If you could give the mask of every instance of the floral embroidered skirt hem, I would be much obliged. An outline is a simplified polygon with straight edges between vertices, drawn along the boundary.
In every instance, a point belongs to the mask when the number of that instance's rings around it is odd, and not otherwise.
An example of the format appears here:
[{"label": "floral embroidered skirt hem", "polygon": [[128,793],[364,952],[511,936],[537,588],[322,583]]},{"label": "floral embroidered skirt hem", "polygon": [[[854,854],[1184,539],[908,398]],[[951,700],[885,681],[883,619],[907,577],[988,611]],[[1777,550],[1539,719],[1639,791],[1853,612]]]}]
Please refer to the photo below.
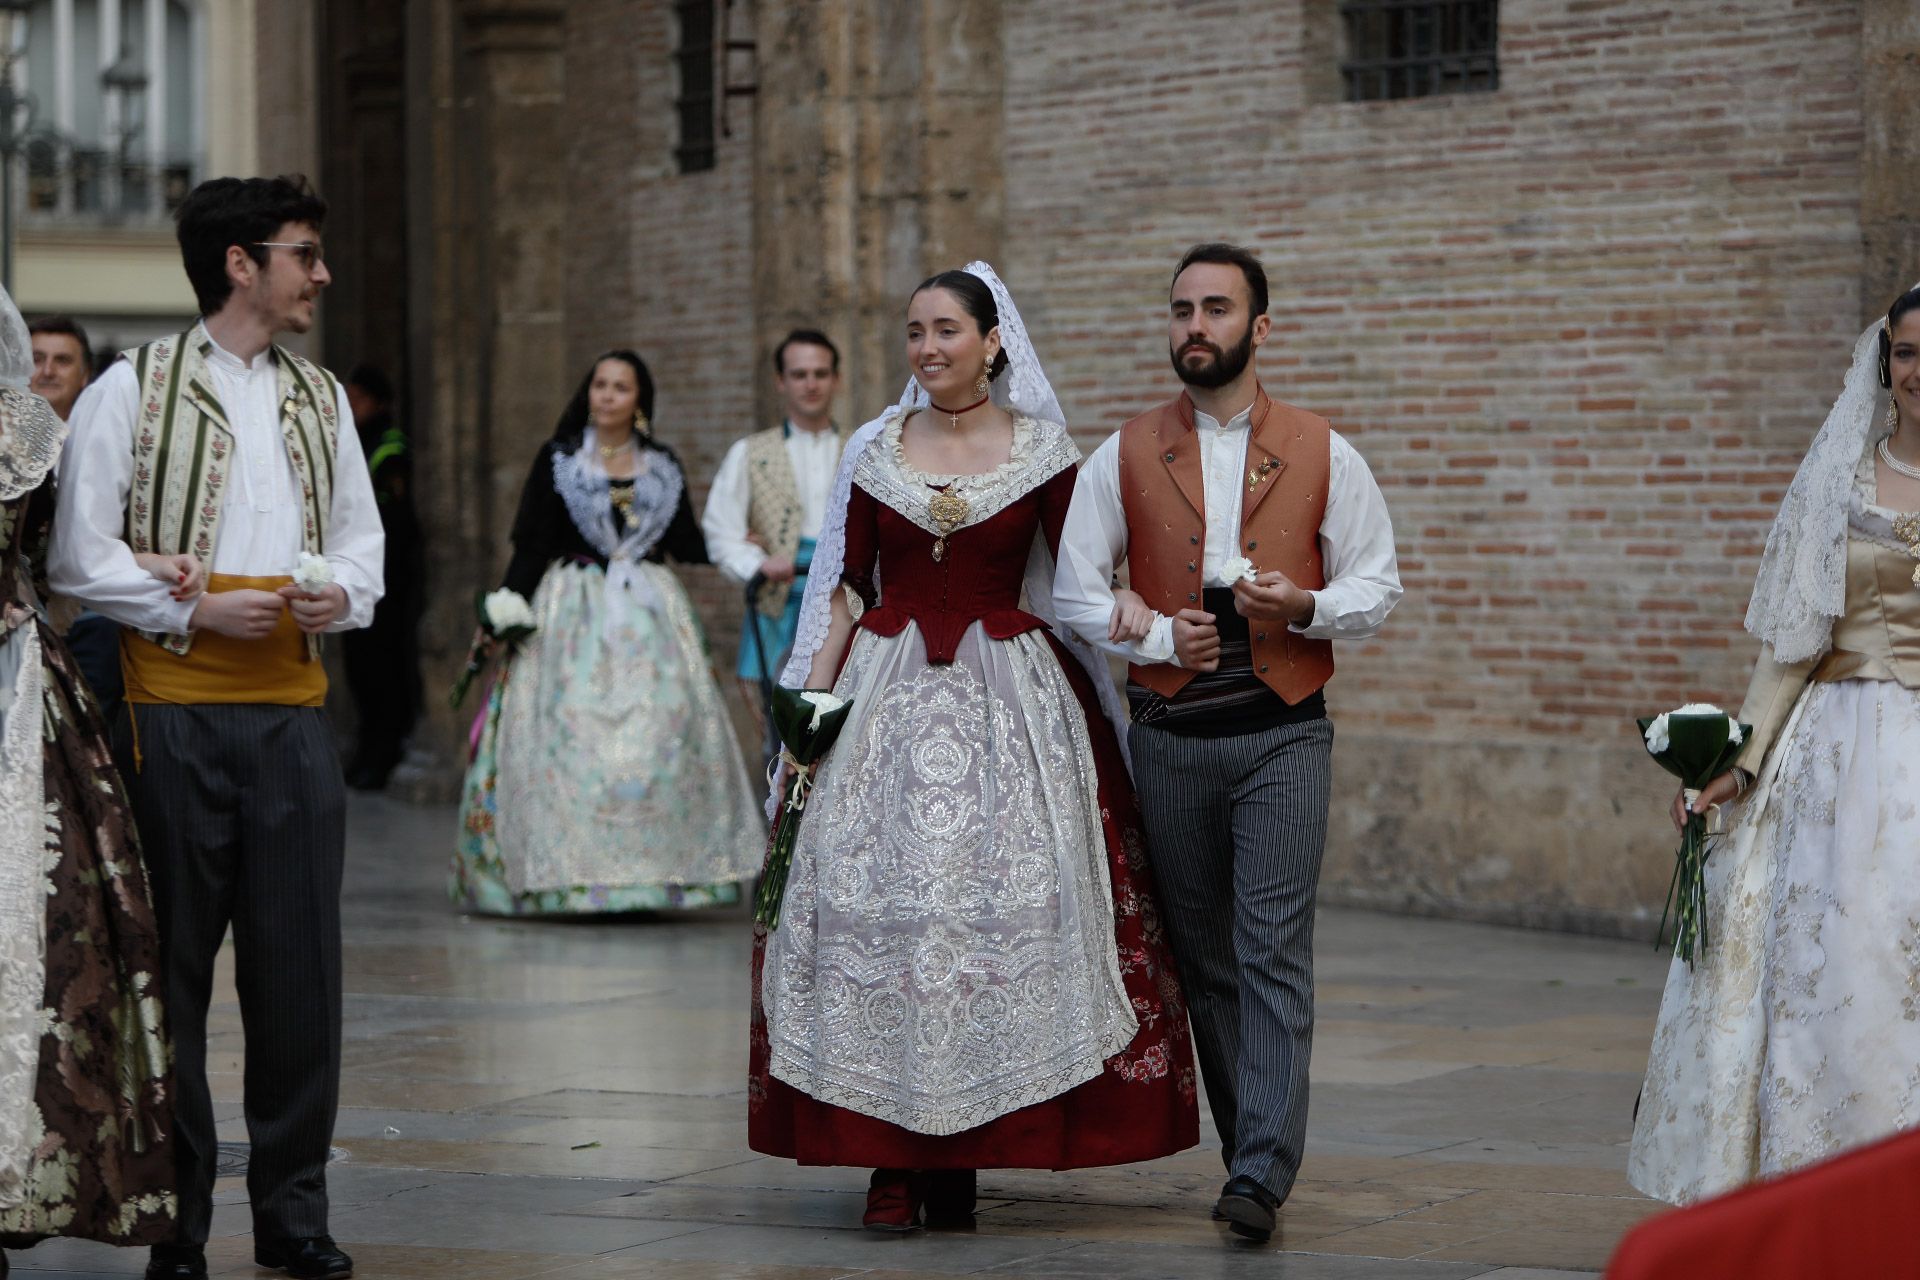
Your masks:
[{"label": "floral embroidered skirt hem", "polygon": [[49,1237],[77,1237],[126,1246],[171,1240],[176,1209],[170,1069],[163,1017],[159,938],[136,836],[95,705],[63,644],[42,628],[46,868],[53,892],[47,898],[45,955],[46,1033],[41,1039],[32,1120],[38,1134],[26,1165],[24,1199],[0,1212],[0,1248],[19,1249]]},{"label": "floral embroidered skirt hem", "polygon": [[1697,1201],[1920,1124],[1920,691],[1886,680],[1851,679],[1808,686],[1707,868],[1709,945],[1693,967],[1673,962],[1661,1006],[1630,1152],[1629,1181],[1646,1194],[1678,1204]]},{"label": "floral embroidered skirt hem", "polygon": [[1199,1141],[1195,1073],[1184,1001],[1158,914],[1132,789],[1115,736],[1100,711],[1092,686],[1076,661],[1048,637],[1087,720],[1098,781],[1098,800],[1114,905],[1114,943],[1123,959],[1121,982],[1138,1019],[1138,1031],[1123,1051],[1106,1060],[1102,1073],[1057,1095],[956,1133],[934,1136],[818,1100],[770,1074],[770,1038],[761,994],[767,935],[756,928],[753,945],[750,1028],[749,1147],[764,1154],[791,1158],[802,1164],[919,1168],[1081,1168],[1139,1162],[1187,1149]]}]

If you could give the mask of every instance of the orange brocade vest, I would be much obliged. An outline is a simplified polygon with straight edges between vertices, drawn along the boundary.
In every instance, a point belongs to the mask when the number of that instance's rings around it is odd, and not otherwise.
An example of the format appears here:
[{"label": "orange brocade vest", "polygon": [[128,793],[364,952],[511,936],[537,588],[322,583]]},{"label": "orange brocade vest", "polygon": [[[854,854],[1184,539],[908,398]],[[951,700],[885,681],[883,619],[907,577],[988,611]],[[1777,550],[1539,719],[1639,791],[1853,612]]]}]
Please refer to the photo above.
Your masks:
[{"label": "orange brocade vest", "polygon": [[[1166,615],[1201,606],[1206,527],[1202,457],[1190,397],[1183,395],[1126,423],[1121,430],[1118,460],[1119,483],[1127,524],[1130,586],[1153,608]],[[1316,590],[1326,586],[1319,535],[1329,482],[1331,428],[1323,418],[1271,399],[1259,388],[1250,418],[1239,549],[1226,552],[1246,556],[1258,570],[1280,570],[1302,589]],[[1321,688],[1335,670],[1331,643],[1297,635],[1285,623],[1251,621],[1252,673],[1292,706]],[[1170,663],[1128,666],[1130,680],[1169,699],[1198,674]]]}]

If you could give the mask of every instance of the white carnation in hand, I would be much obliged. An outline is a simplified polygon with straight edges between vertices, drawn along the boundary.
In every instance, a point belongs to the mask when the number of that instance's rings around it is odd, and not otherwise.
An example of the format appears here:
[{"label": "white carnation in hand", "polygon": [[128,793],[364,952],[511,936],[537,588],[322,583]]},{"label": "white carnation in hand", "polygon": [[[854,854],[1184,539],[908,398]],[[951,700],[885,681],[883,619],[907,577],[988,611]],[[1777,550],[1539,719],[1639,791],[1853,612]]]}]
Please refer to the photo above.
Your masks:
[{"label": "white carnation in hand", "polygon": [[514,629],[530,629],[534,627],[534,616],[526,599],[512,589],[502,588],[484,595],[481,608],[486,628],[495,636]]},{"label": "white carnation in hand", "polygon": [[302,553],[293,577],[295,585],[308,594],[315,594],[334,581],[333,569],[324,556],[308,553]]},{"label": "white carnation in hand", "polygon": [[1223,561],[1220,570],[1220,576],[1224,584],[1230,587],[1242,579],[1255,580],[1257,572],[1251,561],[1243,556],[1234,556]]},{"label": "white carnation in hand", "polygon": [[809,727],[809,731],[818,731],[824,716],[838,710],[845,705],[845,700],[830,692],[822,691],[802,691],[800,695],[803,700],[815,708]]},{"label": "white carnation in hand", "polygon": [[1669,713],[1661,713],[1650,722],[1645,733],[1645,740],[1649,751],[1658,754],[1666,751],[1670,745],[1669,728]]}]

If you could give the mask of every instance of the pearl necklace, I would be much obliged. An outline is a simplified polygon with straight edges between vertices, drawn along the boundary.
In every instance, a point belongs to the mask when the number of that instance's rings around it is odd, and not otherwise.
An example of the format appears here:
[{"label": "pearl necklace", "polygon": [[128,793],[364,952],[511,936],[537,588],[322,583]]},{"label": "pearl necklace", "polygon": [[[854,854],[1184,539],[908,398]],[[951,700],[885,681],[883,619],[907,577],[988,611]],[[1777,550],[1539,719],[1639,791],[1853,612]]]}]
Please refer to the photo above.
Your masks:
[{"label": "pearl necklace", "polygon": [[1878,454],[1891,470],[1909,479],[1920,480],[1920,465],[1910,464],[1894,457],[1889,447],[1890,437],[1883,437],[1878,444]]}]

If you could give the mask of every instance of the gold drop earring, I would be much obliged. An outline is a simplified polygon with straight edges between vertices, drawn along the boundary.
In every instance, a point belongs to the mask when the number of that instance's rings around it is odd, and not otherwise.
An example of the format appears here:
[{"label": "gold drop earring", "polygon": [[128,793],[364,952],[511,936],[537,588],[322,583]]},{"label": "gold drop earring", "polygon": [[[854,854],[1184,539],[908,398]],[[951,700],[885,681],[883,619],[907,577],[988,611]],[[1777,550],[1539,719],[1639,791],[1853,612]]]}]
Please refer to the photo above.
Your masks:
[{"label": "gold drop earring", "polygon": [[984,397],[988,394],[991,380],[991,372],[992,360],[989,359],[982,369],[974,384],[974,391],[976,395]]}]

